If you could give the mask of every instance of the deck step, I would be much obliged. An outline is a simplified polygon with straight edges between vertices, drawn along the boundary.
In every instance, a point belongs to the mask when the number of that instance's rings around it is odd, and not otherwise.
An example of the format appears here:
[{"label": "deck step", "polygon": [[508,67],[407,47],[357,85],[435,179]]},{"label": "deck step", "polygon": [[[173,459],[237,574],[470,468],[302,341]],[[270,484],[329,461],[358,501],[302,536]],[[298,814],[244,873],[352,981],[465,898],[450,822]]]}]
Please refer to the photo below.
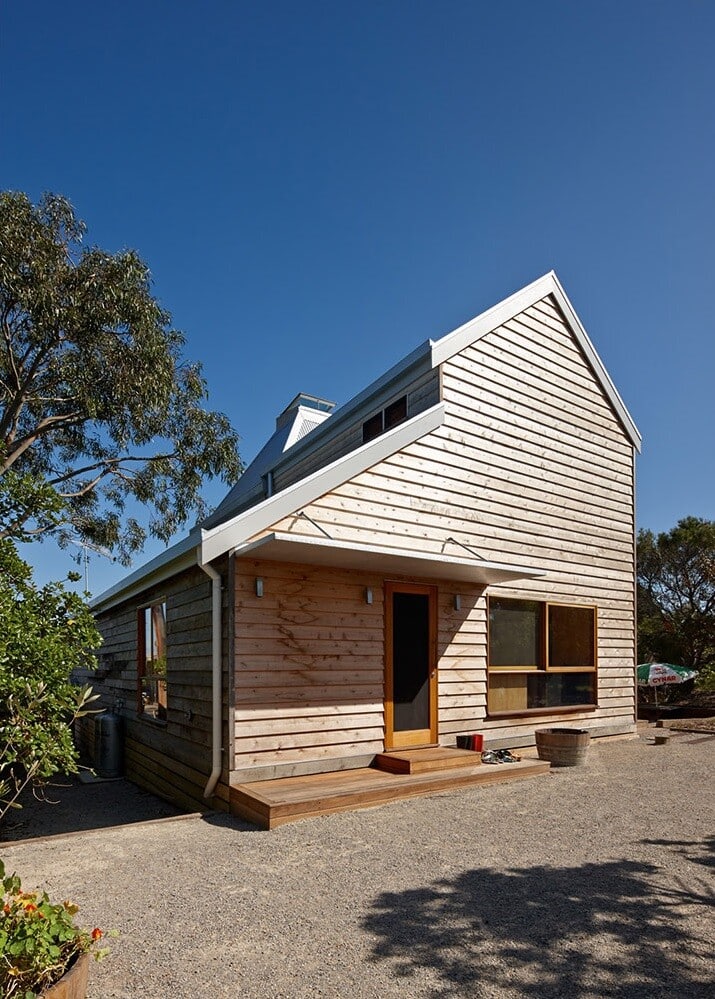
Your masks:
[{"label": "deck step", "polygon": [[480,754],[468,750],[446,747],[429,747],[383,753],[377,755],[372,765],[377,769],[396,774],[414,774],[425,773],[481,764]]},{"label": "deck step", "polygon": [[437,793],[473,785],[497,783],[508,780],[542,775],[549,771],[550,765],[544,761],[529,759],[513,764],[485,765],[478,764],[415,774],[394,774],[372,768],[364,768],[244,783],[230,787],[230,812],[264,829],[273,829],[280,825],[304,819],[346,811],[372,807],[412,797]]}]

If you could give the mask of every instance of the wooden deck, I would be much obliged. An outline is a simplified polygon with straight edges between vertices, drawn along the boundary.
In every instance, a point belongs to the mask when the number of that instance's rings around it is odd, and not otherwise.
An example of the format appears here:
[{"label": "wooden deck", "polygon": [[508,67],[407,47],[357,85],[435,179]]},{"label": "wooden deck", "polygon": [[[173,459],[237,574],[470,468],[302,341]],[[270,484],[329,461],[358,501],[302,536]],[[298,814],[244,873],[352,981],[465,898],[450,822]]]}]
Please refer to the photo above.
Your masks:
[{"label": "wooden deck", "polygon": [[382,766],[407,767],[410,772],[391,772],[373,767],[244,783],[230,787],[230,812],[264,829],[273,829],[282,824],[339,812],[371,807],[407,798],[435,793],[467,786],[487,784],[540,775],[549,772],[549,763],[534,759],[525,759],[513,764],[482,765],[477,754],[468,751],[444,748],[430,748],[376,756],[376,764]]}]

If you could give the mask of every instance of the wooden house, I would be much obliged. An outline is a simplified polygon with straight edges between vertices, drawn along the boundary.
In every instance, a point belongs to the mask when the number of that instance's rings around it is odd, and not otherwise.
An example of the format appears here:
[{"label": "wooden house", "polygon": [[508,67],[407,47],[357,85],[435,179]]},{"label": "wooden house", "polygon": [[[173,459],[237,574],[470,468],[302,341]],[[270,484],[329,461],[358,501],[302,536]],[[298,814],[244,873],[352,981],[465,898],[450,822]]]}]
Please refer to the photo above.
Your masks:
[{"label": "wooden house", "polygon": [[212,516],[182,541],[99,597],[93,605],[104,640],[94,686],[124,715],[126,772],[133,780],[188,807],[229,807],[231,788],[250,782],[363,768],[384,751],[421,746],[454,746],[457,735],[478,732],[489,747],[534,745],[534,730],[556,724],[587,728],[593,737],[631,734],[635,728],[634,462],[640,435],[554,273],[550,273],[439,340],[427,341],[344,406],[300,394],[277,419],[276,432]]}]

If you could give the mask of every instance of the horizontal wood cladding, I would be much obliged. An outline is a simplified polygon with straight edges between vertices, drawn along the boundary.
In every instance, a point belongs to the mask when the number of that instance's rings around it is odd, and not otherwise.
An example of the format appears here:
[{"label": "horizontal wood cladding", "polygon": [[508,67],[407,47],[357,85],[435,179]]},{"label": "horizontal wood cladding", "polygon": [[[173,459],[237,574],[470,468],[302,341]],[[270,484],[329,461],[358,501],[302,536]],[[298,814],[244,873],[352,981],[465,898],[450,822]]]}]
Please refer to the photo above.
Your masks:
[{"label": "horizontal wood cladding", "polygon": [[[357,576],[344,570],[237,559],[235,581],[236,623],[234,638],[234,769],[243,771],[299,762],[306,763],[352,756],[360,758],[383,749],[383,627],[382,578]],[[263,578],[263,598],[255,595],[255,577]],[[365,587],[373,589],[373,604],[366,604]]]},{"label": "horizontal wood cladding", "polygon": [[[175,754],[167,753],[165,749],[157,749],[140,740],[130,737],[126,739],[125,752],[126,777],[142,787],[190,811],[206,811],[209,805],[202,795],[209,774],[184,762]],[[216,798],[212,803],[212,807],[227,810],[227,791],[222,794],[217,793]]]},{"label": "horizontal wood cladding", "polygon": [[[100,695],[102,707],[110,708],[119,704],[125,723],[126,772],[130,779],[186,808],[208,807],[202,796],[211,768],[212,680],[212,591],[210,578],[198,567],[187,570],[136,597],[97,616],[97,623],[104,640],[98,652],[100,667],[97,676],[88,675],[87,679]],[[166,722],[157,722],[150,718],[137,716],[137,651],[139,609],[161,600],[166,600],[167,671],[168,705]],[[224,597],[224,647],[226,643],[226,602]],[[224,705],[224,724],[228,732],[228,710]],[[226,576],[226,564],[221,569]]]},{"label": "horizontal wood cladding", "polygon": [[[306,506],[305,512],[335,540],[436,553],[445,552],[450,536],[490,560],[537,566],[545,570],[545,577],[491,588],[500,595],[598,606],[599,708],[568,715],[568,720],[626,727],[633,722],[634,606],[634,559],[633,446],[581,350],[552,300],[544,300],[447,360],[442,367],[442,390],[447,419],[440,428]],[[509,719],[486,718],[486,592],[445,583],[439,596],[439,736],[447,739],[461,731],[482,730],[495,740],[563,720],[559,714]],[[316,628],[315,676],[320,675],[320,643],[334,636],[323,627],[321,601],[306,579],[300,608],[280,603],[280,610],[293,614],[292,623]],[[348,594],[337,584],[330,613],[340,613],[344,640],[352,641]],[[289,517],[272,526],[276,530],[314,536],[317,530],[304,518]],[[463,610],[455,613],[451,598],[459,591]],[[307,633],[294,631],[294,655]],[[252,639],[286,640],[260,631]],[[369,637],[369,623],[363,641],[377,643],[380,636]],[[364,618],[366,608],[354,610]]]}]

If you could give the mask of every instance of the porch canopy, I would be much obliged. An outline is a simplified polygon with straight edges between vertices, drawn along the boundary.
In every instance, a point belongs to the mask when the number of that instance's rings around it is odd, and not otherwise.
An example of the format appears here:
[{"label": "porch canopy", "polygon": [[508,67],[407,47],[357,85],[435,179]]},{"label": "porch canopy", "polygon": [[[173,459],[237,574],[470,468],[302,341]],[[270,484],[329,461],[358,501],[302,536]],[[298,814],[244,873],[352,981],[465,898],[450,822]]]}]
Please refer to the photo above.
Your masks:
[{"label": "porch canopy", "polygon": [[437,579],[483,585],[544,576],[547,570],[504,562],[491,561],[478,557],[452,553],[458,547],[468,551],[461,543],[449,538],[445,540],[445,547],[451,549],[450,553],[415,552],[410,550],[374,545],[349,543],[324,537],[305,536],[275,532],[235,548],[232,553],[237,557],[247,557],[265,560],[345,568],[380,574],[395,574],[423,579]]}]

